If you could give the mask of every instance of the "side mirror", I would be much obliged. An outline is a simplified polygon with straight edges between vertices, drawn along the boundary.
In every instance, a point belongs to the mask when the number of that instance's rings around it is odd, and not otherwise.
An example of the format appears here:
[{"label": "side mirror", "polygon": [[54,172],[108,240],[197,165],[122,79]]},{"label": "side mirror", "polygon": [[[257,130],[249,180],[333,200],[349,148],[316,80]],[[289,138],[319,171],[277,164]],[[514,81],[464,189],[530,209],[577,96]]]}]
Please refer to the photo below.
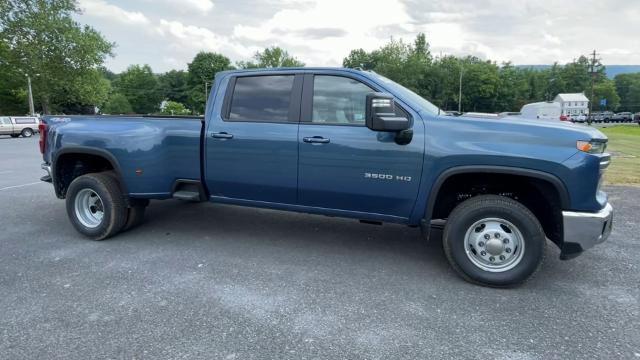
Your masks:
[{"label": "side mirror", "polygon": [[405,117],[397,116],[395,112],[395,103],[392,95],[385,93],[371,93],[366,95],[366,111],[365,116],[366,126],[370,129],[376,131],[380,131],[395,132],[409,129],[410,125],[410,121]]}]

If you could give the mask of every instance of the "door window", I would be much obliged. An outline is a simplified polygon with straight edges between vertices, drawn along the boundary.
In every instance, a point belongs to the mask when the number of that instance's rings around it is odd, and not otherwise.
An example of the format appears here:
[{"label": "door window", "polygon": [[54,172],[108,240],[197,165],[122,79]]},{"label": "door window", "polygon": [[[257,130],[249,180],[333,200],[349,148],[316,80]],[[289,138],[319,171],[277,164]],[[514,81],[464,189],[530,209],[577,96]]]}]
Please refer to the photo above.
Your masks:
[{"label": "door window", "polygon": [[228,120],[233,121],[285,122],[289,120],[289,115],[294,77],[293,75],[276,75],[272,76],[262,76],[240,77],[236,78],[229,111]]},{"label": "door window", "polygon": [[344,77],[334,76],[316,75],[314,78],[312,114],[312,123],[321,123],[355,125],[365,126],[366,95],[374,91],[368,86],[356,80]]}]

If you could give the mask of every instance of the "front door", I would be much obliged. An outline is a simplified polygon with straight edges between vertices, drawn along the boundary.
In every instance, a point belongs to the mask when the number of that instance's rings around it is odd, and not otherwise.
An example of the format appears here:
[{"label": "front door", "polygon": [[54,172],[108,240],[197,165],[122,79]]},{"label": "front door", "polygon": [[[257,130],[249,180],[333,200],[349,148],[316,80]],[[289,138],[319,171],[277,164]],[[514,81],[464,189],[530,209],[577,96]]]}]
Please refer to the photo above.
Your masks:
[{"label": "front door", "polygon": [[214,200],[230,199],[262,202],[295,204],[297,195],[297,164],[298,150],[297,139],[302,79],[302,75],[286,74],[231,77],[225,95],[224,104],[212,112],[206,134],[206,176],[207,186]]},{"label": "front door", "polygon": [[399,145],[395,140],[395,133],[373,131],[365,126],[365,98],[368,93],[380,90],[357,79],[348,77],[316,74],[305,76],[303,102],[303,111],[298,138],[299,146],[299,203],[302,205],[348,211],[371,213],[402,218],[408,218],[413,208],[418,191],[422,167],[424,143],[422,122],[413,119],[414,138],[409,144]]}]

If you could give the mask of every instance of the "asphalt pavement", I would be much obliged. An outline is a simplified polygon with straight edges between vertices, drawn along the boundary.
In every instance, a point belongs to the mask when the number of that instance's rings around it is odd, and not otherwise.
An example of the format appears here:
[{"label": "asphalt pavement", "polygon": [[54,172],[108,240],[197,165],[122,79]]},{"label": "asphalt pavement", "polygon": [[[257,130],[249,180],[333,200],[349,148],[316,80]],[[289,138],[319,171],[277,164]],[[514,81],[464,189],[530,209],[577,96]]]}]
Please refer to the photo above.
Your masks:
[{"label": "asphalt pavement", "polygon": [[559,261],[559,250],[549,242],[545,264],[536,277],[519,288],[503,290],[486,288],[463,282],[449,267],[437,238],[427,245],[419,240],[417,229],[396,225],[366,225],[352,220],[203,203],[186,203],[172,200],[151,202],[144,225],[104,242],[88,241],[74,231],[67,218],[63,201],[56,198],[50,184],[39,182],[41,157],[37,149],[37,138],[0,138],[0,358],[5,359],[399,359],[640,359],[640,187],[607,187],[616,212],[611,239],[572,261]]}]

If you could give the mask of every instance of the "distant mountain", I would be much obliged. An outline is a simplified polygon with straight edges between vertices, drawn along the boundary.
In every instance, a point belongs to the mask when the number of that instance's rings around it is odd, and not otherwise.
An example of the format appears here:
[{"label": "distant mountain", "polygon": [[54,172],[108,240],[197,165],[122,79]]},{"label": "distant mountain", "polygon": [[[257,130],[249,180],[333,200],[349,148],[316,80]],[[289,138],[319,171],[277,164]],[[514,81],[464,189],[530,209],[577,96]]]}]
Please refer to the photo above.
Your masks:
[{"label": "distant mountain", "polygon": [[[640,72],[640,65],[605,65],[606,72],[607,78],[613,79],[616,75],[620,74],[629,73],[635,73]],[[543,70],[551,67],[551,65],[517,65],[517,67],[522,68],[531,68],[535,70]]]}]

